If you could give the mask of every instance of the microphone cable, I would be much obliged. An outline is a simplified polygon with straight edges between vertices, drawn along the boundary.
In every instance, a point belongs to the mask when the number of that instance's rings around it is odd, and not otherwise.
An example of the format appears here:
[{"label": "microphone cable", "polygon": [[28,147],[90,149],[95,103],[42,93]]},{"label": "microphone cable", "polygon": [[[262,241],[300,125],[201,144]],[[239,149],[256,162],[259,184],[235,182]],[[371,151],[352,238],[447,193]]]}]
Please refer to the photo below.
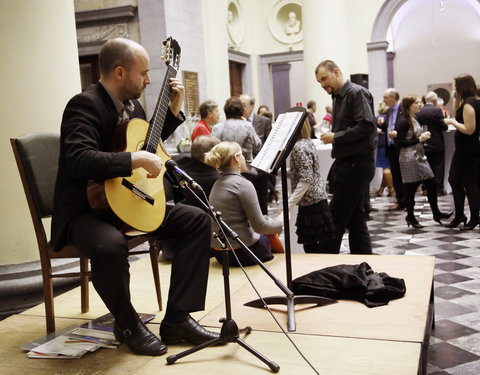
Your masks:
[{"label": "microphone cable", "polygon": [[277,319],[268,305],[263,298],[246,271],[244,267],[241,263],[237,255],[233,249],[233,247],[229,239],[226,235],[214,214],[214,220],[216,221],[217,225],[222,233],[223,237],[227,243],[230,250],[233,254],[235,258],[246,278],[260,300],[261,300],[276,324],[287,338],[298,353],[302,358],[315,373],[315,374],[320,375],[320,374],[310,361],[306,357],[290,336],[285,330]]}]

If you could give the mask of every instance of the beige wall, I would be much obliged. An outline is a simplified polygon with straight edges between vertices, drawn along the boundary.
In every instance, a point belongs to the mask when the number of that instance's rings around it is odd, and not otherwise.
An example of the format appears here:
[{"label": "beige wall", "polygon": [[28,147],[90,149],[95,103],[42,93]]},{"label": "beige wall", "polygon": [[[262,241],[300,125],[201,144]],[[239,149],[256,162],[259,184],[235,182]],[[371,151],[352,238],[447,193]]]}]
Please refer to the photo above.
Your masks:
[{"label": "beige wall", "polygon": [[74,15],[73,0],[45,0],[39,1],[17,0],[15,1],[2,1],[0,5],[0,26],[2,59],[0,100],[2,104],[1,141],[0,153],[2,182],[1,186],[0,201],[2,212],[0,223],[2,242],[0,254],[0,264],[12,264],[38,260],[38,254],[34,233],[25,198],[11,149],[9,138],[23,135],[30,132],[43,131],[58,132],[63,109],[67,101],[72,95],[80,90],[80,84]]},{"label": "beige wall", "polygon": [[[250,55],[251,81],[248,86],[252,87],[251,93],[257,98],[257,103],[263,102],[259,82],[258,55],[277,54],[292,51],[304,51],[304,82],[298,82],[299,88],[292,87],[292,94],[304,89],[304,101],[311,99],[317,100],[319,111],[331,100],[316,83],[313,72],[316,66],[322,59],[331,58],[336,59],[347,76],[351,73],[368,73],[367,44],[370,40],[373,22],[384,0],[359,1],[355,0],[302,0],[302,27],[304,31],[304,40],[290,45],[282,43],[273,36],[269,27],[269,18],[279,1],[275,0],[236,0],[239,6],[243,24],[243,38],[235,47],[236,51]],[[229,0],[203,0],[204,8],[204,15],[207,75],[207,96],[213,98],[222,106],[229,92],[227,54],[225,46],[228,41],[226,14]]]},{"label": "beige wall", "polygon": [[226,26],[226,10],[227,6],[225,0],[202,0],[202,11],[204,30],[204,38],[206,77],[206,92],[200,94],[201,96],[200,100],[212,99],[216,101],[220,108],[223,108],[226,99],[230,94],[228,55],[227,44],[228,46],[228,38]]},{"label": "beige wall", "polygon": [[384,0],[371,0],[367,1],[349,0],[303,0],[303,12],[305,31],[304,51],[306,98],[317,101],[317,118],[325,115],[324,107],[331,104],[331,98],[320,86],[315,79],[314,71],[319,62],[326,59],[332,59],[338,63],[347,79],[350,74],[361,73],[372,73],[368,71],[367,44],[370,40],[374,20]]},{"label": "beige wall", "polygon": [[438,4],[432,5],[419,0],[410,0],[410,2],[404,5],[392,21],[394,32],[392,38],[392,43],[396,54],[394,62],[394,84],[402,96],[410,94],[425,95],[428,84],[438,84],[452,82],[454,77],[462,73],[468,73],[474,76],[476,83],[480,82],[480,47],[480,7],[479,3],[471,0],[458,0],[454,2],[448,2],[445,11],[440,11]]}]

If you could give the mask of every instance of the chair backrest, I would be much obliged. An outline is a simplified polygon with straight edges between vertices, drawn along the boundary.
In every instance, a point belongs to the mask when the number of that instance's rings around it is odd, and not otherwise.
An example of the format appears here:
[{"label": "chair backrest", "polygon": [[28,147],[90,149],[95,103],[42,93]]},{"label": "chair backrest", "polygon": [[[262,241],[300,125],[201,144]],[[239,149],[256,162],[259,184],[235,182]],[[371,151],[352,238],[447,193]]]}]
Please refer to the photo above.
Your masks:
[{"label": "chair backrest", "polygon": [[53,209],[53,200],[55,184],[58,168],[58,162],[60,146],[60,139],[59,134],[40,132],[38,133],[32,133],[19,138],[12,138],[11,142],[20,175],[27,199],[30,211],[35,224],[34,216],[38,216],[39,219],[51,216]]}]

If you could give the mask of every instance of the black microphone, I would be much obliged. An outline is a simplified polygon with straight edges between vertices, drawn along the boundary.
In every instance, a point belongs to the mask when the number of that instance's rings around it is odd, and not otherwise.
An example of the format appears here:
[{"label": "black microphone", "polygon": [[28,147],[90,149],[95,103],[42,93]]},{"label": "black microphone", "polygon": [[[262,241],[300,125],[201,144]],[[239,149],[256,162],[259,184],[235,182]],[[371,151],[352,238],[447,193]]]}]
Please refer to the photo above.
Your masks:
[{"label": "black microphone", "polygon": [[170,159],[165,162],[165,166],[167,170],[179,178],[180,180],[194,188],[202,190],[201,186],[192,179],[186,172],[179,168],[177,163],[174,160]]}]

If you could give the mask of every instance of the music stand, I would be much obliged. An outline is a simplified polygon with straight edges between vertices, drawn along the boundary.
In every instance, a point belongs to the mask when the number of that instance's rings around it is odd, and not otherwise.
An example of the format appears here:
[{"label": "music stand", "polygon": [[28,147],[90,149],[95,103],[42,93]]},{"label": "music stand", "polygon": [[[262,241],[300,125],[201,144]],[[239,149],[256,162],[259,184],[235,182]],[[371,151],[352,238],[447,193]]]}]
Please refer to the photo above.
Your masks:
[{"label": "music stand", "polygon": [[[215,212],[213,207],[208,204],[208,200],[200,185],[195,183],[196,189],[200,190],[206,201],[200,198],[189,186],[189,182],[182,178],[182,174],[178,175],[179,185],[184,189],[188,189],[192,194],[204,210],[213,217],[220,229],[220,233],[215,236],[220,242],[222,250],[222,270],[224,282],[225,303],[226,317],[219,320],[222,324],[220,337],[209,341],[179,353],[167,357],[166,360],[169,365],[186,356],[208,347],[225,343],[236,343],[248,351],[266,364],[270,368],[272,372],[276,373],[280,370],[280,366],[267,358],[238,337],[243,332],[250,334],[253,329],[248,326],[240,330],[236,323],[232,318],[229,276],[229,265],[228,248],[224,236],[234,239],[238,244],[258,265],[262,267],[265,271],[285,293],[291,293],[283,283],[275,277],[240,239],[237,233],[227,226],[221,217],[221,212]],[[181,170],[177,168],[181,173]]]},{"label": "music stand", "polygon": [[[280,167],[281,169],[282,197],[285,241],[286,276],[288,293],[283,296],[272,296],[254,300],[243,304],[246,306],[260,308],[266,308],[265,304],[270,305],[286,305],[288,318],[287,325],[288,331],[296,331],[295,316],[295,305],[300,304],[314,304],[318,306],[322,306],[337,303],[337,301],[324,297],[309,295],[294,295],[292,291],[293,289],[290,236],[287,176],[286,160],[299,136],[302,127],[307,115],[306,109],[302,107],[293,107],[286,112],[288,113],[296,113],[296,115],[289,115],[281,114],[268,137],[265,143],[265,149],[263,148],[252,163],[255,168],[262,170],[268,173],[276,175]],[[289,130],[280,131],[279,126],[292,126]]]}]

